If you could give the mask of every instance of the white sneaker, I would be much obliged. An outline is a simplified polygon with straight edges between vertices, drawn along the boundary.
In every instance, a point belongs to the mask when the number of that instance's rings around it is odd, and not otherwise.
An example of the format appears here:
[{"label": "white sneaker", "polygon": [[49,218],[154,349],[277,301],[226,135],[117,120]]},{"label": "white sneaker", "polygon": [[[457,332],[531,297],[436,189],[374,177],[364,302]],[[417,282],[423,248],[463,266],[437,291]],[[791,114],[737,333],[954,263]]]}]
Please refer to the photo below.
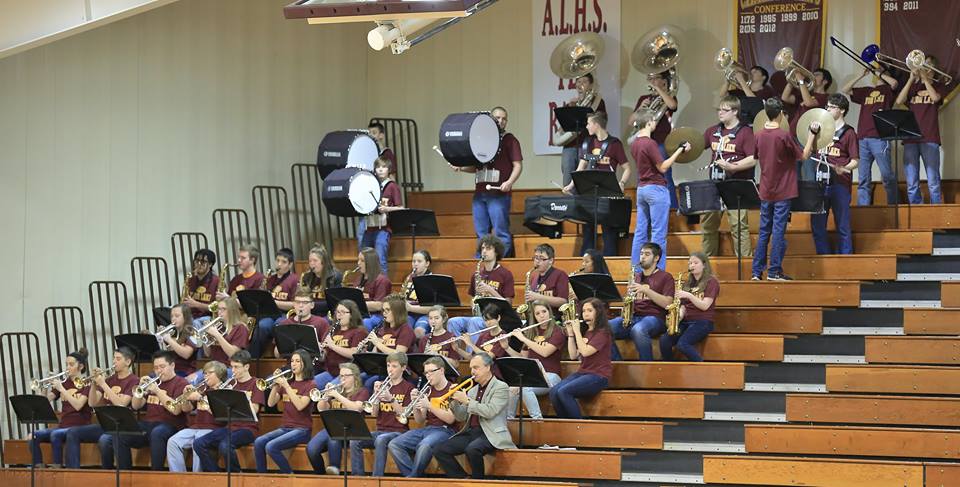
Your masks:
[{"label": "white sneaker", "polygon": [[333,466],[329,466],[327,467],[326,468],[326,473],[332,475],[338,475],[341,473],[340,472],[339,468]]}]

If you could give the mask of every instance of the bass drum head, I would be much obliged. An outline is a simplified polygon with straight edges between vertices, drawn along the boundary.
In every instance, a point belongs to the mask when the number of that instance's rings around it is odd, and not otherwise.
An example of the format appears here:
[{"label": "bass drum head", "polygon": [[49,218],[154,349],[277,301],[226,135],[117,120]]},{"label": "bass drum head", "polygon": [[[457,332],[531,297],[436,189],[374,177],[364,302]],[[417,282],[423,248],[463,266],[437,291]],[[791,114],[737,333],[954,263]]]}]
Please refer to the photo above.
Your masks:
[{"label": "bass drum head", "polygon": [[488,112],[475,112],[473,113],[459,113],[448,115],[441,124],[439,136],[439,145],[444,158],[455,166],[461,167],[488,163],[496,157],[500,146],[500,137],[499,128],[496,122]]},{"label": "bass drum head", "polygon": [[379,148],[377,142],[365,131],[353,130],[331,132],[325,135],[318,149],[317,165],[321,178],[325,179],[333,171],[348,167],[353,167],[373,171],[375,161],[379,155]]},{"label": "bass drum head", "polygon": [[693,215],[719,211],[724,209],[722,203],[716,184],[712,181],[691,181],[678,184],[677,186],[679,193],[678,201],[680,213],[684,215]]},{"label": "bass drum head", "polygon": [[367,215],[373,213],[379,205],[381,200],[381,189],[379,180],[373,173],[363,169],[351,168],[333,170],[323,182],[322,201],[329,212],[334,215],[348,217]]}]

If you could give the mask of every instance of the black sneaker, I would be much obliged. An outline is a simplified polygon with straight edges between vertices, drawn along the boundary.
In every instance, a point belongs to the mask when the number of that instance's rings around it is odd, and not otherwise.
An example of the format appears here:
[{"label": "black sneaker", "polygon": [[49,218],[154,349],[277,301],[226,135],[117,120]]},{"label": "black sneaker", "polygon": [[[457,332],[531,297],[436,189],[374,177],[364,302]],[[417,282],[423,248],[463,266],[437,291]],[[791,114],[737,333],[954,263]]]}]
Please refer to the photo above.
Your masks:
[{"label": "black sneaker", "polygon": [[762,279],[761,275],[754,275],[751,277],[751,281],[761,281]]},{"label": "black sneaker", "polygon": [[784,274],[780,273],[781,274],[769,274],[767,278],[768,281],[789,281],[793,280],[792,278]]}]

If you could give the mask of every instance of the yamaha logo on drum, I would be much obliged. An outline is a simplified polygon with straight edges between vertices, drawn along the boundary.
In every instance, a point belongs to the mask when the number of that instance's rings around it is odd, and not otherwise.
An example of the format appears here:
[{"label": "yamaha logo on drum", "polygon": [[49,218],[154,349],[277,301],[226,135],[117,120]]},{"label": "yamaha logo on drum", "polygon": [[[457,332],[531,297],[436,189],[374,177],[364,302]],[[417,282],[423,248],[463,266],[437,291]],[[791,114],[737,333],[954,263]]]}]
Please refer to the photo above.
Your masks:
[{"label": "yamaha logo on drum", "polygon": [[330,186],[326,189],[329,191],[343,191],[343,186]]},{"label": "yamaha logo on drum", "polygon": [[551,203],[550,206],[551,211],[567,211],[568,207],[568,205],[564,204],[565,205],[560,205],[555,203]]},{"label": "yamaha logo on drum", "polygon": [[335,157],[339,158],[342,157],[342,153],[340,152],[328,151],[324,151],[323,154],[324,157]]},{"label": "yamaha logo on drum", "polygon": [[461,137],[463,136],[463,132],[461,131],[447,131],[444,133],[445,137]]}]

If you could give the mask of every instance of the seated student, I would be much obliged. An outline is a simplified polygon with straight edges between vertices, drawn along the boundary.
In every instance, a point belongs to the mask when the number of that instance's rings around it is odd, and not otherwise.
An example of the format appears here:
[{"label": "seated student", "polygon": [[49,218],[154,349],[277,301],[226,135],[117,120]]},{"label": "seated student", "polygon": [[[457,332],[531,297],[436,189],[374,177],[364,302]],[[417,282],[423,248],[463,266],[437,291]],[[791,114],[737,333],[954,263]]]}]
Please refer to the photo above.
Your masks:
[{"label": "seated student", "polygon": [[689,274],[684,281],[681,290],[676,293],[681,299],[679,333],[675,335],[663,334],[660,339],[661,354],[664,360],[674,360],[673,347],[686,356],[689,361],[704,361],[695,345],[702,342],[714,328],[714,318],[716,299],[721,291],[718,279],[713,275],[708,257],[701,252],[692,252],[688,264]]},{"label": "seated student", "polygon": [[[483,327],[476,338],[476,344],[469,334],[459,335],[464,346],[465,359],[469,359],[472,355],[466,355],[467,352],[474,354],[485,352],[489,354],[494,358],[500,358],[508,355],[507,350],[509,346],[507,336],[500,327],[501,313],[500,308],[495,304],[488,304],[484,309],[482,314],[483,320]],[[499,374],[495,366],[495,373]],[[497,338],[503,338],[500,340],[494,340]]]},{"label": "seated student", "polygon": [[448,319],[448,315],[444,306],[440,305],[433,305],[429,310],[427,315],[430,331],[427,335],[421,337],[416,348],[419,353],[430,353],[437,354],[447,359],[458,360],[456,359],[466,356],[461,350],[454,334],[447,330],[446,326]]},{"label": "seated student", "polygon": [[[67,355],[64,380],[55,379],[49,383],[50,388],[35,392],[42,393],[51,401],[62,399],[62,413],[57,428],[46,428],[34,432],[28,442],[34,466],[44,467],[40,443],[47,442],[51,443],[53,458],[52,467],[63,467],[64,446],[67,435],[72,429],[89,425],[92,418],[92,410],[88,400],[90,386],[80,379],[87,373],[87,349],[81,349]],[[79,468],[79,447],[74,458],[67,457],[68,468]],[[90,434],[88,441],[98,438]],[[81,386],[76,385],[79,379]]]},{"label": "seated student", "polygon": [[308,255],[308,270],[301,276],[300,285],[309,289],[315,302],[313,314],[320,316],[326,316],[334,311],[329,309],[325,299],[325,289],[340,287],[342,283],[342,274],[335,268],[330,253],[323,244],[314,244]]},{"label": "seated student", "polygon": [[369,332],[383,323],[382,307],[383,302],[391,291],[392,283],[382,270],[376,252],[370,247],[364,249],[359,253],[357,264],[359,281],[355,282],[348,282],[348,280],[355,281],[355,278],[348,279],[345,277],[343,286],[359,288],[363,291],[365,301],[370,317],[362,320],[364,325]]},{"label": "seated student", "polygon": [[407,310],[409,314],[408,322],[414,329],[415,334],[418,339],[424,336],[430,328],[426,316],[431,307],[419,305],[413,283],[413,278],[426,275],[432,274],[430,267],[432,263],[432,258],[429,252],[425,250],[417,250],[412,257],[412,269],[406,278],[402,287],[401,291],[407,301]]},{"label": "seated student", "polygon": [[[495,297],[512,301],[515,293],[514,284],[514,277],[511,271],[498,263],[503,259],[505,247],[500,239],[491,234],[480,239],[479,248],[480,259],[477,265],[477,271],[472,275],[469,291],[469,295],[476,297]],[[453,333],[458,336],[468,332],[475,332],[483,328],[484,320],[479,311],[475,310],[476,316],[450,318],[447,328]]]},{"label": "seated student", "polygon": [[[179,407],[187,416],[187,428],[181,430],[168,439],[167,446],[167,464],[171,472],[186,472],[185,451],[192,450],[194,440],[207,434],[216,428],[223,427],[222,423],[217,422],[211,411],[206,396],[206,391],[219,389],[223,387],[227,378],[227,367],[220,362],[212,361],[206,363],[202,370],[204,379],[202,384],[187,396],[186,400]],[[192,466],[194,472],[201,472],[201,464],[199,456],[194,451]]]},{"label": "seated student", "polygon": [[170,411],[163,405],[179,396],[187,385],[187,381],[175,373],[175,355],[169,351],[159,351],[153,354],[153,376],[145,376],[135,390],[130,404],[135,411],[146,407],[146,413],[139,422],[140,429],[145,433],[141,436],[121,435],[118,442],[111,434],[109,442],[100,442],[102,459],[112,458],[115,444],[119,468],[127,470],[132,468],[132,448],[151,446],[151,470],[164,470],[167,440],[186,425],[186,418],[181,410]]},{"label": "seated student", "polygon": [[[194,440],[193,449],[200,459],[202,472],[216,472],[220,470],[217,458],[211,450],[215,449],[228,465],[231,471],[240,471],[236,449],[252,443],[259,430],[259,423],[255,421],[232,421],[229,430],[225,427],[216,428],[207,434]],[[264,393],[256,387],[256,379],[250,375],[250,364],[253,359],[246,350],[241,350],[233,355],[230,359],[230,366],[236,383],[231,389],[244,392],[248,398],[252,412],[258,415],[261,405],[265,404]]]},{"label": "seated student", "polygon": [[[293,297],[299,282],[299,277],[294,271],[294,255],[292,250],[288,248],[282,248],[276,252],[274,272],[265,278],[263,288],[270,292],[278,308],[285,312],[293,309]],[[252,337],[250,341],[249,350],[254,359],[260,357],[265,350],[264,348],[273,336],[272,331],[275,325],[284,319],[285,315],[273,317],[264,317],[260,319]]]},{"label": "seated student", "polygon": [[[93,369],[92,380],[89,398],[89,404],[93,407],[112,405],[113,406],[130,407],[134,390],[141,379],[132,373],[132,366],[135,356],[134,352],[126,347],[118,347],[113,354],[112,374],[109,368],[105,371],[97,368]],[[112,445],[112,436],[105,433],[99,423],[95,422],[89,425],[71,429],[67,436],[67,468],[79,468],[80,448],[79,442],[96,441],[102,457],[101,462],[102,467],[108,469],[114,469],[115,461]],[[75,458],[77,464],[72,463]],[[106,456],[102,455],[107,452]]]},{"label": "seated student", "polygon": [[360,316],[360,312],[357,304],[350,300],[341,300],[336,306],[334,315],[336,322],[332,325],[334,332],[328,334],[320,345],[325,352],[323,361],[325,370],[314,377],[315,386],[322,391],[330,382],[339,383],[336,379],[340,370],[339,365],[352,359],[360,343],[367,334],[367,330],[363,327]]},{"label": "seated student", "polygon": [[[370,396],[369,391],[363,387],[360,379],[361,373],[359,367],[353,363],[341,363],[339,375],[340,383],[336,385],[328,384],[326,389],[322,391],[322,398],[317,404],[317,411],[325,411],[331,409],[344,409],[362,412],[364,403]],[[308,443],[306,449],[308,458],[315,472],[319,474],[324,472],[334,475],[339,475],[342,458],[342,440],[332,438],[327,429],[319,431]],[[330,466],[326,467],[322,456],[322,452],[328,452],[330,460]]]},{"label": "seated student", "polygon": [[229,296],[235,296],[238,291],[249,289],[261,289],[264,281],[264,275],[257,270],[257,265],[259,261],[260,253],[257,247],[250,245],[245,245],[240,247],[237,253],[237,266],[239,273],[232,278],[227,285],[226,292],[218,292],[216,296],[217,300],[222,300]]},{"label": "seated student", "polygon": [[601,252],[595,249],[588,249],[582,254],[581,270],[577,271],[577,274],[592,273],[605,274],[610,275],[610,273],[604,257]]},{"label": "seated student", "polygon": [[208,249],[199,249],[193,254],[192,269],[186,283],[186,295],[181,296],[182,304],[186,304],[191,309],[191,313],[194,318],[193,327],[198,328],[211,318],[210,304],[216,299],[216,291],[220,283],[220,276],[215,275],[212,270],[216,263],[216,254]]},{"label": "seated student", "polygon": [[[632,338],[641,361],[653,361],[652,342],[666,331],[665,319],[666,315],[666,307],[672,303],[675,289],[675,281],[670,273],[660,270],[658,263],[662,259],[661,250],[657,244],[649,242],[641,247],[639,269],[632,275],[627,292],[634,297],[632,316],[630,322],[625,322],[622,316],[610,320],[610,326],[615,339]],[[623,358],[615,342],[612,346],[612,359],[618,361]]]},{"label": "seated student", "polygon": [[[304,287],[300,287],[297,291],[293,301],[295,313],[292,318],[285,318],[276,325],[280,327],[293,324],[312,326],[315,330],[318,344],[323,342],[330,333],[330,325],[326,318],[311,314],[315,305],[310,290]],[[274,348],[274,357],[280,357],[281,355],[276,345]],[[279,328],[274,328],[275,336]]]},{"label": "seated student", "polygon": [[524,296],[524,302],[529,303],[540,300],[550,306],[553,313],[559,317],[559,308],[563,305],[568,303],[570,286],[569,281],[569,275],[564,271],[554,266],[555,258],[555,250],[550,244],[540,244],[535,248],[533,258],[533,268],[527,277],[526,288]]},{"label": "seated student", "polygon": [[[412,347],[416,339],[413,331],[408,322],[405,302],[400,295],[389,295],[383,305],[384,324],[368,335],[369,341],[373,346],[373,352],[388,354],[396,352],[408,352]],[[380,375],[372,375],[365,379],[364,384],[368,390],[373,390],[373,383],[382,379]]]},{"label": "seated student", "polygon": [[212,360],[227,363],[233,355],[247,347],[249,343],[249,331],[246,318],[236,297],[229,296],[219,302],[218,311],[218,318],[224,320],[218,325],[206,326],[205,333],[210,337],[203,344],[204,355]]},{"label": "seated student", "polygon": [[[548,387],[544,388],[524,387],[523,392],[523,404],[532,419],[543,419],[540,406],[537,397],[548,394],[551,388],[560,382],[562,349],[566,341],[564,333],[553,318],[551,307],[544,302],[534,301],[531,306],[534,323],[540,323],[538,327],[522,332],[518,328],[510,332],[510,336],[518,339],[523,345],[522,352],[516,352],[511,348],[506,349],[510,355],[536,359],[540,362],[544,369]],[[507,411],[507,416],[509,420],[515,418],[520,395],[519,387],[510,387],[510,400]]]},{"label": "seated student", "polygon": [[[396,352],[388,355],[386,359],[388,388],[380,398],[370,398],[376,405],[371,413],[376,419],[376,429],[372,432],[370,440],[354,440],[350,442],[351,474],[355,476],[365,475],[364,456],[363,450],[373,448],[375,453],[374,462],[373,477],[383,477],[385,471],[388,445],[394,438],[409,430],[409,422],[401,423],[397,417],[410,403],[415,398],[411,395],[416,392],[412,384],[403,377],[408,362],[407,355],[402,352]],[[385,386],[377,381],[370,392],[371,396]]]},{"label": "seated student", "polygon": [[550,399],[558,418],[582,419],[580,407],[575,399],[594,396],[606,388],[612,375],[611,346],[613,339],[605,313],[606,305],[596,297],[583,300],[582,311],[582,320],[565,322],[565,331],[567,338],[568,355],[572,358],[579,358],[581,365],[577,372],[566,377],[549,391]]},{"label": "seated student", "polygon": [[389,242],[392,235],[392,230],[388,224],[388,213],[404,209],[400,187],[390,176],[391,161],[382,157],[374,161],[374,171],[380,182],[381,190],[381,196],[380,203],[375,213],[360,218],[358,233],[359,246],[361,250],[368,247],[376,250],[382,270],[386,272],[388,268],[388,256]]},{"label": "seated student", "polygon": [[193,383],[197,377],[196,371],[197,347],[193,340],[193,318],[190,307],[185,304],[180,304],[171,308],[170,316],[172,325],[176,326],[175,332],[162,336],[163,343],[161,347],[175,353],[175,367],[177,375],[187,378],[188,383]]},{"label": "seated student", "polygon": [[314,386],[307,369],[312,363],[312,358],[309,352],[299,348],[290,356],[289,365],[292,376],[289,381],[284,377],[277,378],[270,389],[267,405],[272,408],[282,402],[282,416],[280,428],[263,434],[254,441],[254,453],[257,473],[265,473],[267,469],[266,456],[269,454],[281,473],[292,473],[292,468],[282,451],[309,442],[313,425],[311,416],[313,405],[309,392]]}]

